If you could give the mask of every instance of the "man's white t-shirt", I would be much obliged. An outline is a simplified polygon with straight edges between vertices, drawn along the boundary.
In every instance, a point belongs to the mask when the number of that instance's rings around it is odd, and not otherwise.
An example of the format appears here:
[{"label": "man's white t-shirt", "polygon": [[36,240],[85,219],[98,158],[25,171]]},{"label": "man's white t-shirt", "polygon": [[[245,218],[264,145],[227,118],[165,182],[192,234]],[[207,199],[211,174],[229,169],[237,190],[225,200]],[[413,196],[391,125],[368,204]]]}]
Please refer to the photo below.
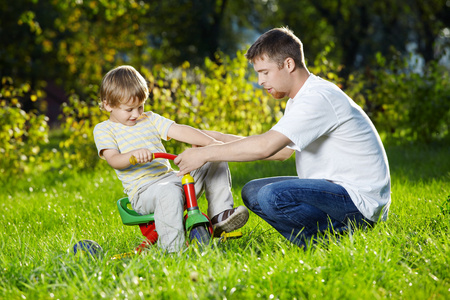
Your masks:
[{"label": "man's white t-shirt", "polygon": [[299,178],[312,179],[325,179],[340,185],[346,189],[358,210],[367,218],[376,222],[381,216],[381,220],[386,220],[391,200],[390,193],[390,177],[387,157],[378,133],[369,118],[359,106],[334,84],[311,74],[295,97],[288,100],[284,116],[280,120],[272,129],[283,134],[291,140],[289,147],[296,151],[296,167]]}]

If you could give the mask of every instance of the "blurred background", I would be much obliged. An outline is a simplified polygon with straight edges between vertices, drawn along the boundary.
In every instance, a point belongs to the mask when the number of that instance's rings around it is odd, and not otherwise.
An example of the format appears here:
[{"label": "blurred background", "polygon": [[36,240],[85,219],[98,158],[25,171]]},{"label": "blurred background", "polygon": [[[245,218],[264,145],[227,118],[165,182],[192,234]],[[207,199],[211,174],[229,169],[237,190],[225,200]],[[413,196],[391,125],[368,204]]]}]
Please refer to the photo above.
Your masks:
[{"label": "blurred background", "polygon": [[308,67],[312,72],[336,83],[364,108],[382,134],[384,140],[394,142],[417,141],[425,143],[449,139],[450,99],[450,0],[241,0],[165,0],[143,1],[99,0],[0,0],[0,76],[1,80],[0,109],[0,152],[14,162],[2,162],[2,171],[10,167],[27,170],[30,164],[59,158],[64,159],[66,164],[82,168],[98,164],[92,136],[93,126],[107,117],[97,107],[98,89],[102,76],[113,67],[123,64],[132,65],[146,77],[152,90],[147,108],[183,123],[206,129],[214,129],[242,135],[259,133],[270,128],[281,115],[285,105],[273,101],[257,87],[254,72],[242,55],[260,34],[274,27],[287,26],[302,40]]}]

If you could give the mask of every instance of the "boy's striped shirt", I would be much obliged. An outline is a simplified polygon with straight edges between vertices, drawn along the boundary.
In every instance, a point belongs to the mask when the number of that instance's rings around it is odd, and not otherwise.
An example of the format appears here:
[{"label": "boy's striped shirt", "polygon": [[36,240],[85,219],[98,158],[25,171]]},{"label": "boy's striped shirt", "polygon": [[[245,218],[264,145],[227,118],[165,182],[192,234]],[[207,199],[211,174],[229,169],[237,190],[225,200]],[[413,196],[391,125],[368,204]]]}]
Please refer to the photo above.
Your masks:
[{"label": "boy's striped shirt", "polygon": [[[159,152],[166,152],[161,140],[168,140],[167,134],[169,127],[175,122],[152,112],[144,112],[139,118],[135,126],[128,126],[108,120],[96,125],[94,129],[94,137],[99,156],[104,159],[102,151],[106,149],[115,149],[122,153],[126,153],[141,148],[148,148],[152,153]],[[115,169],[117,175],[124,187],[124,191],[131,200],[139,188],[149,184],[160,176],[173,171],[167,159],[156,159],[149,163],[132,165],[127,168],[119,170]]]}]

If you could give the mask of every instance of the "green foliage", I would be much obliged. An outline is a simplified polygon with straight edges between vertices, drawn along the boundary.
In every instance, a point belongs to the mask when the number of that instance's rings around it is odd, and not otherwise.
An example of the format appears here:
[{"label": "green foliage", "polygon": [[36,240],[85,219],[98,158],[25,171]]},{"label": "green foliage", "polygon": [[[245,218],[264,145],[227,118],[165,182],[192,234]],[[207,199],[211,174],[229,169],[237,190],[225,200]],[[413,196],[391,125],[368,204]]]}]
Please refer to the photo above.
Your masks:
[{"label": "green foliage", "polygon": [[329,54],[335,47],[331,42],[329,46],[325,47],[312,63],[310,68],[311,72],[335,83],[341,88],[358,104],[364,109],[374,123],[376,127],[386,138],[400,142],[409,141],[429,142],[450,137],[449,131],[450,117],[450,72],[445,67],[433,62],[427,65],[421,70],[414,70],[414,65],[397,53],[389,60],[378,52],[375,58],[376,62],[372,68],[368,67],[362,72],[354,72],[345,80],[338,75],[341,67],[328,59]]},{"label": "green foliage", "polygon": [[388,133],[392,138],[413,140],[429,142],[434,139],[442,138],[449,135],[450,111],[450,74],[448,70],[434,63],[426,66],[422,72],[413,71],[405,60],[399,57],[387,63],[384,57],[378,54],[378,68],[373,69],[363,78],[364,86],[362,92],[366,97],[366,110],[369,111],[370,116],[379,129]]},{"label": "green foliage", "polygon": [[[43,115],[46,109],[45,98],[37,94],[47,81],[53,82],[72,96],[64,110],[62,133],[65,139],[60,146],[62,152],[41,147],[47,138],[37,138],[32,148],[21,159],[1,163],[3,170],[31,170],[27,163],[38,158],[44,161],[57,161],[57,165],[83,168],[95,165],[98,161],[92,138],[92,126],[106,117],[94,105],[99,82],[106,71],[120,64],[131,64],[147,77],[153,89],[147,109],[151,109],[178,122],[200,128],[224,131],[241,135],[258,134],[270,128],[279,119],[285,103],[275,101],[255,86],[257,81],[242,52],[234,53],[245,42],[253,42],[256,33],[274,26],[289,26],[303,41],[310,71],[338,84],[359,104],[366,110],[379,129],[391,137],[412,140],[430,140],[449,136],[449,74],[435,64],[429,64],[423,74],[412,73],[399,58],[382,63],[382,57],[396,57],[389,50],[393,44],[398,51],[403,51],[413,29],[418,51],[427,62],[439,59],[446,49],[444,28],[448,27],[448,17],[444,2],[437,0],[423,2],[379,1],[374,5],[351,0],[338,4],[331,0],[298,2],[281,0],[232,2],[228,1],[186,1],[168,0],[149,3],[145,1],[91,0],[80,1],[66,0],[20,0],[0,2],[0,38],[6,42],[0,50],[0,77],[14,78],[14,85],[2,83],[2,90],[12,89],[26,94],[13,98],[2,92],[2,114],[7,116],[1,120],[2,150],[17,153],[22,144],[32,144],[33,137],[17,138],[18,133],[11,128],[25,133],[43,123],[44,133],[47,129]],[[181,149],[176,143],[168,142],[168,151],[177,152]],[[372,64],[373,53],[382,52],[377,64]],[[442,43],[433,48],[433,42],[439,37]],[[215,55],[219,48],[228,55]],[[190,61],[181,67],[176,67],[183,60]],[[36,91],[34,96],[21,88]],[[23,110],[27,116],[17,120]]]},{"label": "green foliage", "polygon": [[[177,69],[156,64],[151,70],[143,67],[139,70],[148,80],[151,92],[145,109],[154,111],[181,124],[186,124],[201,129],[221,131],[244,136],[262,133],[270,129],[281,117],[285,102],[276,100],[256,86],[257,78],[244,56],[244,52],[238,51],[234,60],[225,55],[218,56],[215,62],[207,58],[203,68],[193,67],[187,62]],[[398,59],[386,64],[384,57],[378,55],[378,68],[363,74],[351,74],[344,89],[354,100],[366,110],[378,129],[387,137],[399,140],[429,141],[449,136],[450,88],[447,84],[450,75],[437,65],[430,65],[421,75],[406,68],[405,61]],[[42,152],[40,146],[47,143],[48,128],[46,118],[32,111],[27,113],[20,108],[20,100],[25,98],[32,102],[43,97],[40,91],[32,92],[29,84],[24,84],[14,87],[11,78],[4,78],[2,90],[2,143],[1,151],[10,159],[2,161],[2,168],[8,172],[29,172],[36,161],[51,161],[54,167],[82,169],[96,166],[100,161],[98,157],[93,138],[93,127],[109,117],[98,108],[98,84],[87,85],[84,89],[82,100],[78,94],[72,94],[63,108],[61,129],[62,139],[57,147],[62,151],[47,148]],[[343,87],[344,80],[337,75],[341,67],[326,59],[327,55],[333,48],[332,42],[329,47],[325,47],[310,66],[311,71]],[[180,153],[185,146],[173,141],[166,143],[167,152]]]},{"label": "green foliage", "polygon": [[43,159],[41,155],[41,146],[48,143],[48,132],[47,117],[38,114],[32,111],[27,113],[21,107],[18,99],[26,97],[34,101],[43,96],[41,91],[32,91],[29,84],[23,84],[17,87],[14,84],[13,79],[5,76],[2,80],[2,86],[0,92],[0,129],[0,172],[5,180],[11,175],[15,175],[23,173],[29,173],[41,163]]},{"label": "green foliage", "polygon": [[144,65],[163,63],[167,65],[177,65],[186,60],[201,65],[205,57],[213,57],[220,45],[232,55],[237,49],[237,45],[247,38],[247,34],[235,33],[236,17],[244,19],[246,15],[238,16],[233,11],[240,11],[241,4],[224,1],[213,2],[204,0],[193,3],[189,0],[182,4],[179,0],[152,1],[86,0],[82,1],[66,0],[20,0],[0,3],[0,39],[6,42],[0,50],[0,76],[10,76],[16,78],[18,82],[28,82],[33,85],[42,80],[51,80],[65,89],[68,94],[74,91],[83,98],[86,87],[100,80],[105,71],[119,64],[130,64],[138,68]]},{"label": "green foliage", "polygon": [[[388,0],[368,1],[348,0],[344,1],[326,0],[314,1],[271,0],[264,2],[268,5],[263,9],[258,9],[259,18],[264,28],[270,28],[278,26],[289,26],[303,42],[307,59],[318,53],[332,41],[336,44],[334,51],[329,54],[327,58],[341,65],[340,76],[347,79],[350,74],[372,66],[372,59],[378,51],[389,58],[392,53],[389,48],[393,47],[404,54],[408,53],[408,45],[413,44],[417,47],[415,51],[428,63],[433,60],[437,60],[448,51],[448,39],[440,37],[449,25],[450,16],[447,2],[441,0],[419,1]],[[437,46],[441,43],[447,46],[447,51],[445,47]]]},{"label": "green foliage", "polygon": [[96,124],[107,119],[107,115],[101,112],[93,98],[86,101],[80,100],[77,95],[72,95],[69,99],[69,104],[63,105],[63,113],[62,117],[64,121],[61,126],[64,139],[60,141],[59,146],[61,150],[62,161],[66,167],[78,169],[91,168],[97,165],[99,161],[93,136],[93,129]]},{"label": "green foliage", "polygon": [[186,62],[183,68],[175,71],[171,69],[155,68],[154,73],[158,77],[153,80],[154,85],[151,96],[150,105],[152,110],[174,120],[179,123],[186,124],[202,129],[217,130],[240,135],[259,134],[269,129],[280,116],[280,108],[270,96],[261,89],[255,86],[257,80],[253,71],[248,68],[249,64],[245,58],[243,52],[239,51],[236,58],[231,59],[227,56],[218,57],[219,64],[214,62],[207,58],[203,69],[196,67],[191,70],[186,69],[190,65]]}]

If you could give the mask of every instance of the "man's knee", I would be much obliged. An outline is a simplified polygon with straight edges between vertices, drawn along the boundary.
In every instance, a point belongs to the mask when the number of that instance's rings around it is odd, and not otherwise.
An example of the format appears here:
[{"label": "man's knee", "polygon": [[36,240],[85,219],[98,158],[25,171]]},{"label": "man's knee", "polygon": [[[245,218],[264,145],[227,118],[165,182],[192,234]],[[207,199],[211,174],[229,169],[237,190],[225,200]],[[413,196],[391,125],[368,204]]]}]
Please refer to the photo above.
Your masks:
[{"label": "man's knee", "polygon": [[252,183],[252,181],[251,181],[244,185],[241,192],[242,199],[245,205],[251,210],[257,203],[257,197],[258,191]]}]

